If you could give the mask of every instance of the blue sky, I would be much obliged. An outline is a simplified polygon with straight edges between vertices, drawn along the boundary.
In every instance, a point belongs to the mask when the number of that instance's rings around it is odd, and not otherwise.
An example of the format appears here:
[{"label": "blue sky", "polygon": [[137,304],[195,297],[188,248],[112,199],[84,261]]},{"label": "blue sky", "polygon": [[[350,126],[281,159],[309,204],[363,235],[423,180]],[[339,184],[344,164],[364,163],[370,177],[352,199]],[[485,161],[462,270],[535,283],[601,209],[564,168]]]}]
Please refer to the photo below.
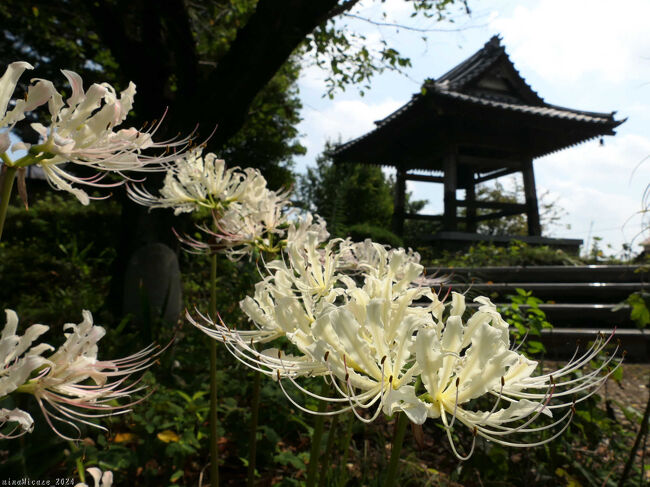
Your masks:
[{"label": "blue sky", "polygon": [[[454,14],[455,23],[437,23],[427,19],[410,19],[411,7],[403,0],[388,0],[384,3],[362,1],[355,13],[379,21],[383,11],[387,14],[386,20],[425,29],[432,28],[447,32],[427,32],[428,42],[422,40],[422,33],[377,26],[355,19],[343,20],[348,27],[365,33],[369,47],[378,45],[382,38],[412,59],[412,66],[403,74],[387,72],[376,77],[363,98],[355,88],[337,94],[333,100],[322,96],[326,91],[322,73],[315,67],[306,67],[300,80],[303,120],[299,128],[308,153],[297,161],[299,172],[312,165],[327,140],[348,140],[373,129],[373,122],[384,117],[409,100],[427,77],[436,78],[475,52],[494,34],[500,34],[509,56],[525,80],[549,103],[584,110],[606,112],[617,111],[617,118],[628,118],[613,137],[606,137],[604,147],[595,140],[534,161],[538,193],[547,192],[568,214],[563,225],[551,229],[550,236],[578,238],[588,241],[599,235],[616,253],[624,242],[634,241],[636,251],[643,238],[641,209],[643,192],[650,179],[650,154],[650,40],[647,34],[647,20],[650,16],[650,3],[646,0],[623,0],[616,3],[598,0],[545,0],[522,2],[501,0],[469,2],[472,15]],[[440,213],[443,206],[440,185],[408,182],[416,198],[431,201],[423,212]]]}]

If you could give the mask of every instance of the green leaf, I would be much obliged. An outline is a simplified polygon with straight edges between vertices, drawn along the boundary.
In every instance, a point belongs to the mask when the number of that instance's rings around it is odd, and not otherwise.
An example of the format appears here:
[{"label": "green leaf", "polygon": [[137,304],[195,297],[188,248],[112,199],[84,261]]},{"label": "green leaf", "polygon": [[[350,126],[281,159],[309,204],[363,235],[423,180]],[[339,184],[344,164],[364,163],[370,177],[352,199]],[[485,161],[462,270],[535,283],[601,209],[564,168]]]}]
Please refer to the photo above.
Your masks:
[{"label": "green leaf", "polygon": [[537,341],[530,341],[527,348],[530,354],[531,353],[545,352],[546,350],[544,346],[541,342]]},{"label": "green leaf", "polygon": [[650,322],[650,311],[645,300],[640,293],[633,293],[628,297],[627,301],[631,308],[630,318],[636,323],[637,327],[641,328],[645,328]]},{"label": "green leaf", "polygon": [[186,401],[186,402],[191,403],[193,402],[193,399],[186,393],[180,390],[179,390],[174,391]]},{"label": "green leaf", "polygon": [[621,382],[623,375],[623,367],[620,366],[613,370],[610,376],[611,378],[617,382]]},{"label": "green leaf", "polygon": [[170,480],[171,482],[175,482],[179,479],[184,475],[184,471],[182,470],[177,470],[170,478]]}]

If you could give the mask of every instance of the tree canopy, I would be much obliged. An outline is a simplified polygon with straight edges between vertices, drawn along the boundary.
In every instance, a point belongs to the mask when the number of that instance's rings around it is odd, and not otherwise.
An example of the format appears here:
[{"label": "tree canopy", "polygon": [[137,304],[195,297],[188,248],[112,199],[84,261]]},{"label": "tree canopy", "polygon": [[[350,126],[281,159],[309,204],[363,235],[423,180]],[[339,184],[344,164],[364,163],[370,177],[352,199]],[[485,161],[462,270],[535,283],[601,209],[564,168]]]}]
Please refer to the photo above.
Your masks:
[{"label": "tree canopy", "polygon": [[[508,203],[523,203],[522,197],[524,193],[522,181],[517,177],[512,177],[503,182],[496,180],[491,184],[478,185],[476,193],[478,200]],[[527,222],[525,214],[518,214],[491,220],[482,220],[477,227],[477,233],[488,235],[527,235]],[[561,226],[561,222],[566,213],[565,209],[560,206],[556,200],[552,198],[548,191],[544,191],[539,196],[539,207],[542,229],[546,234],[556,227]],[[478,215],[488,214],[490,210],[481,209],[477,210]]]},{"label": "tree canopy", "polygon": [[[0,38],[0,58],[5,64],[20,58],[34,64],[45,77],[56,78],[54,71],[62,67],[75,70],[90,81],[108,81],[123,88],[130,79],[138,85],[135,118],[142,123],[169,108],[168,132],[184,131],[198,123],[201,136],[205,137],[218,127],[208,142],[210,148],[219,148],[243,127],[251,113],[251,107],[262,90],[283,68],[292,55],[307,57],[328,71],[329,94],[351,85],[363,86],[378,71],[408,66],[410,60],[384,41],[379,48],[370,49],[362,35],[348,29],[339,21],[343,15],[353,15],[359,0],[206,0],[202,1],[164,0],[153,2],[146,0],[60,0],[55,2],[43,0],[5,0],[0,7],[0,18],[3,28]],[[441,18],[455,0],[417,0],[410,2],[414,15]]]},{"label": "tree canopy", "polygon": [[[132,80],[138,89],[131,123],[137,126],[168,112],[158,137],[163,139],[197,129],[196,140],[229,160],[231,164],[261,168],[273,188],[291,183],[291,157],[305,150],[296,139],[300,105],[295,83],[301,66],[307,58],[327,71],[328,95],[352,85],[364,89],[374,74],[385,69],[402,69],[410,61],[387,43],[371,49],[362,35],[347,28],[341,20],[345,15],[360,16],[360,0],[56,0],[4,0],[0,5],[0,61],[4,64],[23,59],[34,65],[38,77],[63,80],[58,71],[62,67],[78,72],[87,83],[105,80],[121,90]],[[120,292],[127,260],[138,247],[153,242],[163,242],[174,247],[175,238],[171,231],[173,218],[161,211],[149,214],[126,203],[123,207],[119,255],[113,272],[114,294]],[[463,0],[412,0],[413,16],[430,17],[432,22],[443,17],[454,3],[465,5]],[[155,186],[157,178],[147,178]]]},{"label": "tree canopy", "polygon": [[[385,175],[380,167],[360,164],[333,164],[328,155],[331,144],[327,144],[325,152],[319,157],[315,168],[308,168],[307,173],[299,178],[297,195],[299,202],[304,208],[319,214],[327,221],[329,231],[335,236],[344,237],[352,233],[357,238],[370,237],[383,243],[392,243],[381,239],[392,239],[385,233],[391,231],[394,202],[395,179]],[[406,192],[406,205],[408,213],[418,213],[425,205],[427,200],[413,200],[411,192]]]}]

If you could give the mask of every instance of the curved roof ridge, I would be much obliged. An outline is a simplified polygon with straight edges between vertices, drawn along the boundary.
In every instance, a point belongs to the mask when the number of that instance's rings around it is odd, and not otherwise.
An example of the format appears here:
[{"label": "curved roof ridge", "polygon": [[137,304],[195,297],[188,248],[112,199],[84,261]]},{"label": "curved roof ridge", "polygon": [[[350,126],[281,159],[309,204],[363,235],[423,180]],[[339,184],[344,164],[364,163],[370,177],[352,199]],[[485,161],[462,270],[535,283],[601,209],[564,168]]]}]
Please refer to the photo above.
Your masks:
[{"label": "curved roof ridge", "polygon": [[528,93],[528,98],[534,99],[539,104],[546,104],[543,99],[526,81],[510,59],[503,45],[501,43],[502,38],[498,35],[494,35],[484,46],[464,61],[459,64],[437,79],[433,81],[434,85],[443,87],[443,89],[449,89],[459,91],[466,87],[469,83],[476,79],[483,74],[489,69],[500,59],[504,59],[508,66],[516,76],[518,83],[523,90]]},{"label": "curved roof ridge", "polygon": [[486,70],[491,65],[496,61],[501,54],[505,54],[505,48],[500,44],[501,38],[499,35],[494,35],[490,40],[485,43],[483,47],[465,60],[448,71],[433,82],[438,83],[447,82],[455,87],[464,85]]}]

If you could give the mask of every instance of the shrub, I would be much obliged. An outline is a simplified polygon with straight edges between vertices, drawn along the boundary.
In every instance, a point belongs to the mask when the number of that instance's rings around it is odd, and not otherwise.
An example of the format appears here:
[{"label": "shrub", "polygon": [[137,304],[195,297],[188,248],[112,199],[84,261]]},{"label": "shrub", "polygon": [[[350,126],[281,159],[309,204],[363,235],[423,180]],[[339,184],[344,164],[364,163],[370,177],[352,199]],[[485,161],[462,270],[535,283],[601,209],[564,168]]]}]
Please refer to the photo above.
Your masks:
[{"label": "shrub", "polygon": [[401,238],[388,230],[387,229],[375,226],[365,223],[361,224],[358,224],[348,227],[347,234],[355,241],[362,241],[369,238],[375,242],[389,245],[394,248],[403,247],[404,244]]}]

